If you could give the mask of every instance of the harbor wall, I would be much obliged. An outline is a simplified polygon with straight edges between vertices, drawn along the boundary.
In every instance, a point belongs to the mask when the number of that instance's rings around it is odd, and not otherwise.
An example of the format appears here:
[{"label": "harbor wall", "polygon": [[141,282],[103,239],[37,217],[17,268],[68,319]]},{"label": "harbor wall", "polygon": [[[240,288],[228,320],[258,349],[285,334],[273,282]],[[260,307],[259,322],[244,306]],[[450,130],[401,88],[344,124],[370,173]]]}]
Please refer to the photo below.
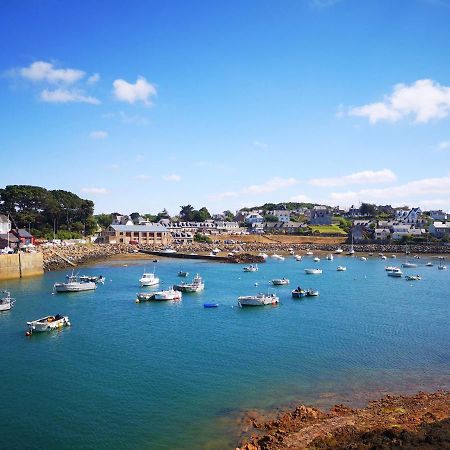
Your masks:
[{"label": "harbor wall", "polygon": [[20,253],[18,254],[14,254],[0,255],[0,280],[12,279],[39,275],[43,274],[43,257],[42,253]]}]

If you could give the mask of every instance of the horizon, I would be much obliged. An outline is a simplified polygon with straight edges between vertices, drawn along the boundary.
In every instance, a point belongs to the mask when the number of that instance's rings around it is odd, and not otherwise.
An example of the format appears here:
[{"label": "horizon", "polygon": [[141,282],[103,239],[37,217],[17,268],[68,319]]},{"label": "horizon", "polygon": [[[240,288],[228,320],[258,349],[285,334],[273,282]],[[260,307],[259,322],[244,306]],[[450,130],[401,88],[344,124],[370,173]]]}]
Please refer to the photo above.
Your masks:
[{"label": "horizon", "polygon": [[95,214],[122,211],[156,214],[166,208],[171,215],[178,213],[180,205],[204,206],[214,213],[267,203],[306,202],[345,207],[366,203],[418,206],[425,210],[450,210],[450,76],[446,57],[450,50],[450,0],[413,0],[393,5],[391,1],[309,0],[280,4],[252,0],[244,4],[235,2],[147,2],[128,4],[116,1],[88,6],[55,2],[3,3],[0,7],[2,62],[0,66],[0,116],[3,126],[0,142],[3,158],[2,185],[23,184],[70,191],[95,203]]}]

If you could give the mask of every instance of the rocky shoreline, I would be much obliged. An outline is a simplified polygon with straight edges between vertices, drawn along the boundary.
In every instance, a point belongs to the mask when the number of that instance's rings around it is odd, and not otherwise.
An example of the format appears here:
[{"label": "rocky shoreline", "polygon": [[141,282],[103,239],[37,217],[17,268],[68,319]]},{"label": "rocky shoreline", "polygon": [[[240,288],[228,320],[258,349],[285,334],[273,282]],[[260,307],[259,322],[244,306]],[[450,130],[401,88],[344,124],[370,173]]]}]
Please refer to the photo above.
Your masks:
[{"label": "rocky shoreline", "polygon": [[[65,247],[40,247],[39,251],[44,254],[44,271],[50,271],[93,262],[123,255],[138,255],[139,249],[154,251],[160,251],[164,249],[160,246],[150,246],[143,245],[139,246],[123,244],[90,244],[86,245],[77,245]],[[269,254],[277,253],[282,254],[287,254],[292,250],[296,252],[314,251],[323,252],[333,252],[340,246],[345,252],[350,249],[350,245],[322,244],[293,244],[272,242],[274,243],[249,243],[219,244],[195,243],[187,245],[173,245],[174,249],[181,253],[191,253],[208,254],[215,248],[219,246],[221,251],[220,255],[225,255],[234,250],[239,249],[242,257],[236,256],[234,262],[260,262],[260,258],[253,259],[249,256],[242,256],[252,254],[256,255],[261,252]],[[405,245],[358,244],[354,246],[354,250],[359,253],[370,253],[401,254],[405,252]],[[409,246],[409,252],[414,255],[427,254],[433,254],[437,255],[450,254],[450,246],[442,245],[424,245]]]},{"label": "rocky shoreline", "polygon": [[242,442],[238,450],[319,449],[389,449],[393,448],[414,449],[450,449],[450,391],[439,391],[434,393],[421,392],[413,396],[394,396],[388,395],[379,400],[370,402],[364,409],[353,409],[343,405],[336,405],[327,412],[303,405],[297,406],[294,410],[283,413],[274,419],[262,419],[254,414],[249,414],[245,419],[252,429],[252,436],[246,442]]}]

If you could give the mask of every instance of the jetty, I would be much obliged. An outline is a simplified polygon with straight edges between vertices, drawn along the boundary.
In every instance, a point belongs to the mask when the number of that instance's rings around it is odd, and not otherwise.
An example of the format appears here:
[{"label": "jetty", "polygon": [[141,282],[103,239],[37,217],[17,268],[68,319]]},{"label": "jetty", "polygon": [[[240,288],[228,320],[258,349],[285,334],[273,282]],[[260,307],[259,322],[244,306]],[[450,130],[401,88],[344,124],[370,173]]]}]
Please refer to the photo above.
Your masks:
[{"label": "jetty", "polygon": [[169,253],[162,251],[157,251],[141,249],[138,252],[154,256],[173,258],[184,259],[188,259],[203,260],[226,263],[262,263],[266,260],[261,256],[251,254],[247,253],[243,254],[237,254],[233,256],[217,256],[197,254],[181,253],[177,252]]}]

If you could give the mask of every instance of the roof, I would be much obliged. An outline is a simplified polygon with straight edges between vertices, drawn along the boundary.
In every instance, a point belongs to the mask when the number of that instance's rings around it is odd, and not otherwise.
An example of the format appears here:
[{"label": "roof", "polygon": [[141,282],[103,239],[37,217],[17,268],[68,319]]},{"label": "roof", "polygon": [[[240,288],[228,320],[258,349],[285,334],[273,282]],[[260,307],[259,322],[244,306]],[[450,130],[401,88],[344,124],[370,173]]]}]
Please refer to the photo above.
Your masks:
[{"label": "roof", "polygon": [[6,216],[2,214],[0,214],[0,222],[5,223],[6,223],[10,222],[9,218]]},{"label": "roof", "polygon": [[22,238],[33,238],[33,237],[27,230],[23,229],[19,229],[18,232],[19,237]]},{"label": "roof", "polygon": [[[11,233],[9,233],[9,239],[10,243],[18,243],[19,241],[19,239]],[[4,233],[6,234],[0,234],[0,240],[8,241],[8,233]]]},{"label": "roof", "polygon": [[158,224],[154,224],[152,225],[113,225],[109,226],[115,231],[120,232],[168,232],[167,228],[162,225]]}]

